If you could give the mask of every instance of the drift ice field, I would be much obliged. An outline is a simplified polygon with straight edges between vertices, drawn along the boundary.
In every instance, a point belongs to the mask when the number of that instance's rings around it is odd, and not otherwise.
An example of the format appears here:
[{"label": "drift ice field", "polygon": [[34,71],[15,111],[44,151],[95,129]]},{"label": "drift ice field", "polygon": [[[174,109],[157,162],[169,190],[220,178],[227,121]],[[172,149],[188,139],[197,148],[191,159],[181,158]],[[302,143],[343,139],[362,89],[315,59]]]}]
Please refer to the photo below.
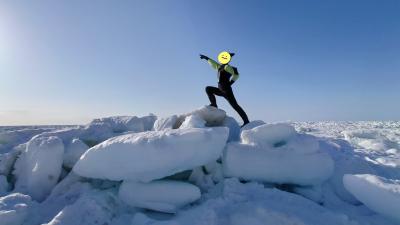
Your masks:
[{"label": "drift ice field", "polygon": [[301,122],[267,123],[259,120],[253,121],[241,128],[236,120],[222,110],[206,106],[190,112],[160,118],[153,114],[144,117],[130,116],[120,116],[97,119],[86,125],[79,126],[11,127],[0,127],[0,225],[234,225],[389,225],[400,224],[400,122]]}]

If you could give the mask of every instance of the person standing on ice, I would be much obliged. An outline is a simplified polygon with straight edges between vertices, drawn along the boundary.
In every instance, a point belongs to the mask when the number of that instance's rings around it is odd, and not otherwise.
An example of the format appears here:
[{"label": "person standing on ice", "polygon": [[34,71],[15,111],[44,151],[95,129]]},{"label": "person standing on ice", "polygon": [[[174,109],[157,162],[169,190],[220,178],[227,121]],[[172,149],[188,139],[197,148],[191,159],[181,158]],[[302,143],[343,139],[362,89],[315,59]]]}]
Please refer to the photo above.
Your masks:
[{"label": "person standing on ice", "polygon": [[208,86],[205,89],[211,104],[209,105],[217,108],[216,100],[215,95],[221,96],[225,98],[241,117],[243,121],[242,127],[250,122],[245,112],[237,102],[234,96],[231,85],[239,78],[239,73],[236,67],[231,66],[228,64],[235,53],[231,53],[224,51],[218,55],[218,60],[221,64],[217,63],[217,62],[204,55],[200,54],[200,59],[205,59],[211,66],[213,68],[218,71],[218,87]]}]

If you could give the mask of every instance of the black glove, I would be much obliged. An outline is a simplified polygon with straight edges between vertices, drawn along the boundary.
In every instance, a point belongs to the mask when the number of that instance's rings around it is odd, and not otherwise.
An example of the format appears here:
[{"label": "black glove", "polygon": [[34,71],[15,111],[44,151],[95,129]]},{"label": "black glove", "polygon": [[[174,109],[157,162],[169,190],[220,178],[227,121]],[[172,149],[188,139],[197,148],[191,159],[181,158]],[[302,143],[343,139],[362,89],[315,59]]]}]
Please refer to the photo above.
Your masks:
[{"label": "black glove", "polygon": [[200,54],[200,59],[203,59],[208,60],[210,58],[204,55]]},{"label": "black glove", "polygon": [[232,84],[236,81],[233,80],[230,80],[230,85],[234,85]]}]

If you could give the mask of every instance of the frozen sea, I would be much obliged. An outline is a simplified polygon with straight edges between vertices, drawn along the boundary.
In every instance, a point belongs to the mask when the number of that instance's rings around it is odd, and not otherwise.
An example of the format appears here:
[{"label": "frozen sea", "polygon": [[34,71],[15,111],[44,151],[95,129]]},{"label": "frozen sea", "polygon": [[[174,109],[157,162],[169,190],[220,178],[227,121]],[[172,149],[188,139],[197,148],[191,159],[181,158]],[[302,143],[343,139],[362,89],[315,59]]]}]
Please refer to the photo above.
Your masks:
[{"label": "frozen sea", "polygon": [[[291,122],[287,123],[295,128],[297,135],[309,135],[318,142],[320,151],[330,156],[334,163],[334,171],[327,180],[317,184],[286,184],[224,176],[218,173],[218,168],[193,170],[190,178],[179,178],[185,174],[175,175],[174,182],[187,182],[176,186],[172,183],[153,183],[147,187],[156,191],[146,192],[147,183],[140,186],[142,193],[135,192],[134,187],[138,187],[137,181],[124,181],[125,196],[117,193],[122,181],[86,177],[82,177],[72,172],[72,166],[87,149],[93,146],[101,151],[117,150],[120,143],[132,142],[132,146],[142,145],[140,134],[153,129],[154,121],[159,128],[166,119],[156,122],[149,117],[131,122],[132,118],[112,118],[112,124],[106,119],[101,119],[84,126],[38,126],[0,127],[0,225],[34,225],[38,224],[65,225],[95,224],[106,225],[157,225],[211,225],[336,225],[340,224],[379,225],[389,225],[400,224],[400,219],[396,214],[400,214],[400,121],[316,122]],[[179,136],[181,145],[186,146],[186,140],[191,140],[201,149],[203,141],[194,142],[197,138],[188,131],[184,133],[148,133],[145,142],[154,144],[145,151],[151,151],[164,141],[175,154],[180,154],[174,147],[175,136]],[[199,124],[199,118],[186,118],[189,129],[204,129],[206,122]],[[174,213],[166,213],[150,209],[154,206],[160,208],[174,208]],[[44,175],[58,177],[50,182],[40,182]],[[30,140],[37,135],[44,138],[34,143]],[[186,194],[187,198],[174,191],[174,187]],[[139,157],[154,157],[150,155],[134,153]],[[128,135],[127,138],[112,138],[121,134]],[[138,204],[144,207],[134,207],[139,198],[144,198]],[[171,171],[175,170],[174,164],[168,165]],[[197,186],[201,192],[201,197],[197,196]],[[146,169],[146,176],[154,171]],[[47,149],[40,147],[46,144],[51,147]],[[122,198],[135,198],[130,202]],[[174,120],[178,121],[180,116],[174,116]],[[55,135],[56,139],[45,139]],[[130,173],[121,175],[129,178]],[[178,158],[173,162],[181,163]],[[185,168],[190,164],[181,164]],[[60,149],[58,154],[53,149]],[[50,151],[48,159],[46,151]],[[290,168],[290,164],[282,166]],[[115,169],[122,169],[123,165]]]}]

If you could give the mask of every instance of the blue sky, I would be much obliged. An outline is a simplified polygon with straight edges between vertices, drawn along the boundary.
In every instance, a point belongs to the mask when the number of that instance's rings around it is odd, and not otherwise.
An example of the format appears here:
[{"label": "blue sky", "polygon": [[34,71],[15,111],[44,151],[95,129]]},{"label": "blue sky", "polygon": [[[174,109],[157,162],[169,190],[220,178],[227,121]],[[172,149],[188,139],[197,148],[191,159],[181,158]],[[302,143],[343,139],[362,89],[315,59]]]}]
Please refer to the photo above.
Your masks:
[{"label": "blue sky", "polygon": [[[236,97],[251,119],[262,119],[266,121],[371,120],[400,120],[400,2],[395,0],[379,1],[360,0],[342,1],[210,1],[151,1],[82,1],[78,0],[58,1],[10,1],[0,1],[0,125],[29,124],[75,124],[88,122],[91,118],[113,115],[145,115],[151,112],[161,116],[183,113],[209,103],[203,88],[208,85],[217,85],[216,74],[197,54],[202,53],[214,58],[223,50],[236,52],[231,64],[237,66],[241,75],[234,87]],[[236,114],[223,99],[217,98],[219,106],[238,119]]]}]

